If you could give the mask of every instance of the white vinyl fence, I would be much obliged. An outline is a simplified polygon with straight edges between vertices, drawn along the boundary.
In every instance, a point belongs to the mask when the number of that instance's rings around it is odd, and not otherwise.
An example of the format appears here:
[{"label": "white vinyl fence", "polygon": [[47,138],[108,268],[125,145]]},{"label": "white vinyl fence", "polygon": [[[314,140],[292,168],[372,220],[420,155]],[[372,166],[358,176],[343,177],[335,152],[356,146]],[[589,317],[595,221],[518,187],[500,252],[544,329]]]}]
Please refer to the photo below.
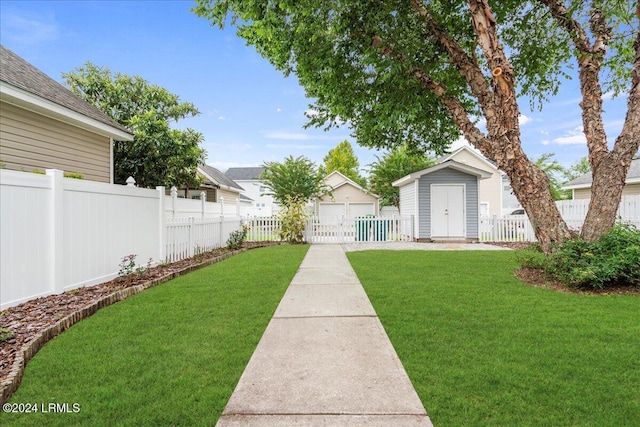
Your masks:
[{"label": "white vinyl fence", "polygon": [[[482,217],[480,223],[480,241],[504,242],[525,241],[536,241],[535,235],[527,217],[523,215],[516,216],[490,217]],[[577,199],[573,200],[564,200],[556,202],[558,209],[569,228],[579,231],[582,227],[587,214],[590,201],[589,199]],[[640,229],[640,195],[622,196],[617,216],[620,222],[633,224]]]},{"label": "white vinyl fence", "polygon": [[153,264],[186,258],[200,251],[210,250],[225,245],[230,233],[241,226],[235,205],[208,203],[198,200],[187,200],[165,195],[165,188],[146,189],[66,178],[61,171],[48,170],[46,175],[4,170],[0,170],[0,310],[34,298],[107,281],[117,276],[123,257],[134,254],[138,265],[145,265],[150,258]]}]

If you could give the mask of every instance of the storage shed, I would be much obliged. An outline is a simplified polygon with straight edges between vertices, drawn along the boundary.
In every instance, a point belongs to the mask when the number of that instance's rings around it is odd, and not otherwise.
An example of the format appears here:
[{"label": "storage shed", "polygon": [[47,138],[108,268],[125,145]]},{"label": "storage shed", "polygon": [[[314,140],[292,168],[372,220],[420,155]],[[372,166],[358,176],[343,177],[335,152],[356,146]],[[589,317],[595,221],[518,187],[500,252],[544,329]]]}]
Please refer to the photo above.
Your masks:
[{"label": "storage shed", "polygon": [[448,240],[456,240],[475,241],[479,240],[480,215],[479,186],[479,180],[491,178],[492,173],[487,171],[451,160],[449,160],[435,166],[413,173],[393,182],[393,186],[398,187],[400,194],[400,215],[414,215],[414,236],[419,241]]}]

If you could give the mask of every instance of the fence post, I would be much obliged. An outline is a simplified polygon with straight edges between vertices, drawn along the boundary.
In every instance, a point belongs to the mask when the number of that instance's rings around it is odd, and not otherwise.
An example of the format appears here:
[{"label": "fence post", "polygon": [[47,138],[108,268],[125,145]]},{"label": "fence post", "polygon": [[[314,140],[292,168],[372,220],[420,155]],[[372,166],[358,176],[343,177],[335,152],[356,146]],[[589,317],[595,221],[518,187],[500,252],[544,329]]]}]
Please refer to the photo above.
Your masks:
[{"label": "fence post", "polygon": [[172,201],[172,219],[176,219],[176,210],[177,196],[178,194],[176,186],[172,186],[170,193]]},{"label": "fence post", "polygon": [[64,293],[64,192],[63,171],[52,169],[46,169],[46,175],[50,178],[51,190],[49,204],[49,214],[50,264],[50,290],[54,293]]},{"label": "fence post", "polygon": [[165,186],[156,186],[157,191],[159,200],[158,206],[159,210],[159,251],[158,262],[164,262],[166,255],[166,242],[167,234],[166,230],[167,226],[166,224],[165,201]]},{"label": "fence post", "polygon": [[205,220],[206,204],[206,193],[203,191],[202,190],[200,194],[201,206],[201,219]]}]

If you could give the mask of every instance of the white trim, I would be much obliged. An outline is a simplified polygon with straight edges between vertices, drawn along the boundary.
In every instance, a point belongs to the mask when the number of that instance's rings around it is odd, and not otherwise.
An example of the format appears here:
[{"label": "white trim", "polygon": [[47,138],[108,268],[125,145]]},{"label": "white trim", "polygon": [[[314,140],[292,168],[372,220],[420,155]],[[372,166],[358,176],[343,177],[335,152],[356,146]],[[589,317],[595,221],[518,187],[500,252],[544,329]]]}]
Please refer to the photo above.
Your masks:
[{"label": "white trim", "polygon": [[127,133],[109,125],[72,110],[11,85],[5,82],[0,82],[0,99],[6,102],[67,123],[89,130],[100,135],[123,141],[133,141],[133,134]]},{"label": "white trim", "polygon": [[[588,183],[579,184],[562,186],[561,189],[566,190],[587,189],[591,189],[591,188],[593,184],[592,182],[588,182]],[[636,177],[632,178],[629,178],[625,180],[625,185],[633,184],[637,184],[640,183],[640,177]]]},{"label": "white trim", "polygon": [[110,170],[110,184],[114,184],[115,177],[114,172],[114,142],[113,138],[109,138],[109,144]]},{"label": "white trim", "polygon": [[490,178],[493,174],[490,172],[452,160],[447,160],[447,161],[423,170],[415,172],[397,180],[392,183],[392,186],[397,187],[412,179],[418,179],[423,176],[440,170],[449,168],[471,175],[475,176],[481,179],[485,179]]},{"label": "white trim", "polygon": [[468,152],[479,160],[483,162],[491,168],[495,170],[495,171],[499,171],[499,169],[482,155],[476,152],[469,147],[465,146],[461,146],[460,148],[442,158],[441,158],[440,162],[443,163],[448,160],[452,160],[457,161],[453,157],[462,151],[466,151]]}]

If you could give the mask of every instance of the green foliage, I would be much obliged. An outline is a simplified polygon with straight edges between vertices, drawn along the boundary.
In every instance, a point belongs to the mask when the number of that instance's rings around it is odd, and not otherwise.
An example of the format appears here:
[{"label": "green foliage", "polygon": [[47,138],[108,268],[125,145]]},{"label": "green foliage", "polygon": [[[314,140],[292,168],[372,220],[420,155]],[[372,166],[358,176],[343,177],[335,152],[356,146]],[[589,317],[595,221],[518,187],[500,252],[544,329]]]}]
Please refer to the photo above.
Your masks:
[{"label": "green foliage", "polygon": [[289,243],[296,244],[303,243],[306,226],[310,215],[306,208],[306,204],[303,202],[289,199],[284,205],[279,212],[278,215],[281,225],[280,234],[281,239]]},{"label": "green foliage", "polygon": [[247,224],[243,224],[240,230],[236,230],[230,233],[229,237],[226,243],[228,248],[234,250],[240,249],[243,245],[246,240],[249,228]]},{"label": "green foliage", "polygon": [[122,258],[122,259],[119,265],[119,270],[118,275],[122,277],[130,275],[134,273],[139,276],[141,276],[150,269],[153,261],[150,257],[145,266],[141,265],[137,265],[135,261],[138,256],[134,254],[130,254]]},{"label": "green foliage", "polygon": [[566,182],[570,181],[574,179],[587,173],[591,172],[591,167],[589,162],[588,157],[585,156],[572,165],[564,171],[564,177]]},{"label": "green foliage", "polygon": [[619,223],[597,241],[593,242],[586,241],[578,237],[567,241],[552,253],[545,256],[534,250],[523,251],[519,256],[519,261],[523,266],[543,269],[549,276],[570,287],[603,289],[613,285],[626,285],[640,287],[640,231],[633,225]]},{"label": "green foliage", "polygon": [[[445,87],[448,95],[462,103],[471,115],[481,115],[476,92],[472,92],[461,69],[438,38],[431,35],[411,2],[400,0],[384,1],[362,0],[345,2],[336,0],[275,2],[267,0],[197,0],[193,12],[221,27],[229,23],[238,25],[238,34],[286,75],[295,73],[319,113],[310,118],[311,125],[332,127],[348,121],[359,144],[377,148],[395,148],[407,143],[415,148],[440,154],[461,134],[437,96],[423,87],[411,73],[415,66]],[[573,66],[577,55],[569,33],[556,21],[544,3],[510,0],[490,3],[497,22],[499,41],[509,53],[521,94],[539,104],[556,93],[561,81],[568,77],[566,69]],[[628,85],[634,60],[633,32],[638,30],[633,2],[606,0],[597,3],[614,35],[605,41],[609,44],[604,71],[604,85],[618,94]],[[442,35],[456,41],[469,60],[489,78],[491,70],[478,52],[478,42],[469,13],[469,4],[464,1],[423,0],[419,2],[438,23]],[[590,2],[572,1],[567,13],[584,27],[589,28]],[[394,55],[381,55],[378,47],[371,45],[375,35],[406,60],[402,62],[394,59]]]},{"label": "green foliage", "polygon": [[304,204],[310,200],[330,192],[330,189],[324,184],[324,176],[317,172],[314,162],[303,156],[295,158],[290,156],[285,159],[283,163],[273,162],[266,162],[264,165],[264,171],[260,178],[264,183],[268,190],[265,194],[272,195],[280,206],[286,206],[290,203],[300,203]]},{"label": "green foliage", "polygon": [[[14,337],[14,333],[9,328],[5,327],[0,327],[0,342],[6,342],[10,340]],[[2,316],[2,314],[1,313],[0,316],[0,320]]]},{"label": "green foliage", "polygon": [[338,171],[361,186],[366,188],[366,179],[359,174],[359,162],[351,145],[346,139],[329,151],[327,155],[323,159],[324,164],[319,166],[318,171],[321,176],[325,177],[334,171]]},{"label": "green foliage", "polygon": [[436,164],[435,160],[421,153],[415,153],[409,150],[405,145],[399,148],[385,153],[381,158],[376,156],[377,160],[370,165],[370,181],[371,191],[380,196],[381,206],[394,206],[399,207],[399,189],[392,186],[392,182],[414,172],[425,169]]},{"label": "green foliage", "polygon": [[114,141],[114,160],[115,182],[123,185],[129,176],[133,176],[140,187],[154,187],[159,185],[196,188],[199,184],[197,173],[197,166],[204,161],[205,154],[200,145],[203,140],[203,135],[191,129],[181,130],[171,129],[170,123],[200,114],[192,103],[180,101],[179,96],[170,93],[164,88],[151,84],[139,76],[130,76],[118,73],[114,74],[107,68],[98,67],[88,62],[84,66],[63,75],[68,86],[74,93],[100,109],[115,121],[133,131],[134,142]]},{"label": "green foliage", "polygon": [[551,192],[554,200],[560,200],[569,199],[571,196],[571,190],[561,190],[561,181],[564,176],[566,176],[566,170],[557,160],[553,159],[556,153],[544,153],[537,158],[534,163],[543,171],[545,172],[549,179]]}]

